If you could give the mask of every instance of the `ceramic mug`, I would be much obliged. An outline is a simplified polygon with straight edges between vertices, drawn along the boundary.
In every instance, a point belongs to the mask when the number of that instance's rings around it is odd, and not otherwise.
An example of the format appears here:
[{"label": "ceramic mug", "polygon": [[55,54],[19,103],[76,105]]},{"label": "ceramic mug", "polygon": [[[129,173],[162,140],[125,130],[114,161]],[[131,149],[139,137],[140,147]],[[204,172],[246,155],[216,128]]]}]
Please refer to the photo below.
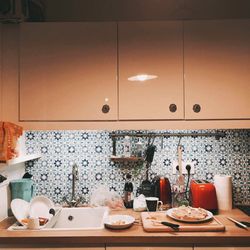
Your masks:
[{"label": "ceramic mug", "polygon": [[163,202],[158,200],[160,199],[157,197],[147,197],[145,198],[147,206],[147,210],[151,212],[152,211],[156,211],[160,209],[163,204]]},{"label": "ceramic mug", "polygon": [[39,222],[39,218],[29,218],[28,221],[27,228],[33,230],[39,229],[40,223]]}]

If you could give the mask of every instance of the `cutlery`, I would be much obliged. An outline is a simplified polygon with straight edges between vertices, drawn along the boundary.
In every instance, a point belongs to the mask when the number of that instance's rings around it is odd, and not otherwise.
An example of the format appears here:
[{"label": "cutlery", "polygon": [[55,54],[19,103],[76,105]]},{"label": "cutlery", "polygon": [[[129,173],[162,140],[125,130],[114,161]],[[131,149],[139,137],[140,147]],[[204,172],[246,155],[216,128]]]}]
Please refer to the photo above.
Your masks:
[{"label": "cutlery", "polygon": [[244,224],[243,224],[240,222],[230,217],[227,217],[227,219],[228,219],[236,224],[238,227],[243,228],[248,230],[248,227]]},{"label": "cutlery", "polygon": [[176,231],[180,230],[179,229],[179,224],[176,224],[164,221],[158,221],[154,220],[153,222],[159,223],[163,225],[171,228]]},{"label": "cutlery", "polygon": [[163,221],[160,223],[171,228],[174,230],[178,231],[179,230],[179,226],[180,225],[171,223],[164,221]]}]

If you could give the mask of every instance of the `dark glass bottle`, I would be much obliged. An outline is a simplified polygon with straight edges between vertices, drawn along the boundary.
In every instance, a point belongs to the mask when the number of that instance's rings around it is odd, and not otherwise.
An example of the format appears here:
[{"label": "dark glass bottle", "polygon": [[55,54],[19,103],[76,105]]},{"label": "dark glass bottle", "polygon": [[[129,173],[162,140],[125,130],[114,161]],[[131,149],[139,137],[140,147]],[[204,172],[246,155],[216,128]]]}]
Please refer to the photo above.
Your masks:
[{"label": "dark glass bottle", "polygon": [[172,203],[172,201],[171,186],[168,178],[160,176],[156,176],[153,181],[154,191],[154,196],[159,198],[163,203],[165,205],[169,205],[166,207],[170,207]]},{"label": "dark glass bottle", "polygon": [[170,184],[169,179],[165,177],[161,177],[159,181],[159,198],[163,203],[164,204],[169,204],[167,205],[171,206],[172,200],[171,188]]},{"label": "dark glass bottle", "polygon": [[124,204],[126,208],[133,208],[133,185],[131,181],[131,176],[132,178],[131,174],[127,174],[126,176],[126,180],[124,188]]}]

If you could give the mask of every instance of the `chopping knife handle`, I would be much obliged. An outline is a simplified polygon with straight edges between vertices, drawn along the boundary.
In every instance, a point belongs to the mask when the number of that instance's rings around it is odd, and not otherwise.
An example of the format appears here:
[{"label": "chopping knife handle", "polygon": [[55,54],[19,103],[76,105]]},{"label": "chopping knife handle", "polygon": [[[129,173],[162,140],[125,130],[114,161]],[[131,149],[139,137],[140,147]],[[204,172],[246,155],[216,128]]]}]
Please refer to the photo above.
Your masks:
[{"label": "chopping knife handle", "polygon": [[160,223],[166,226],[170,227],[175,230],[178,230],[179,229],[179,225],[177,224],[170,223],[165,221],[163,221]]}]

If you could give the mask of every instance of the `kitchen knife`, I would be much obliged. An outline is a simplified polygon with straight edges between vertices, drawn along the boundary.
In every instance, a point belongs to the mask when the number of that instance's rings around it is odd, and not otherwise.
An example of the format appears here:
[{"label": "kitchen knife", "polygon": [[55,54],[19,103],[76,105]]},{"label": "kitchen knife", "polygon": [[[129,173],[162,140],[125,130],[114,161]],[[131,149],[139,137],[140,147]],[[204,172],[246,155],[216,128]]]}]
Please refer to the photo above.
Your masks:
[{"label": "kitchen knife", "polygon": [[180,230],[179,229],[179,225],[178,224],[170,223],[165,221],[161,221],[161,224],[165,226],[167,226],[171,228],[176,231]]},{"label": "kitchen knife", "polygon": [[152,220],[153,223],[159,223],[163,225],[171,228],[176,231],[180,230],[179,229],[179,225],[177,224],[171,223],[166,221]]},{"label": "kitchen knife", "polygon": [[243,224],[240,222],[230,217],[227,217],[227,219],[228,219],[236,224],[238,227],[243,228],[248,230],[248,227],[244,224]]}]

